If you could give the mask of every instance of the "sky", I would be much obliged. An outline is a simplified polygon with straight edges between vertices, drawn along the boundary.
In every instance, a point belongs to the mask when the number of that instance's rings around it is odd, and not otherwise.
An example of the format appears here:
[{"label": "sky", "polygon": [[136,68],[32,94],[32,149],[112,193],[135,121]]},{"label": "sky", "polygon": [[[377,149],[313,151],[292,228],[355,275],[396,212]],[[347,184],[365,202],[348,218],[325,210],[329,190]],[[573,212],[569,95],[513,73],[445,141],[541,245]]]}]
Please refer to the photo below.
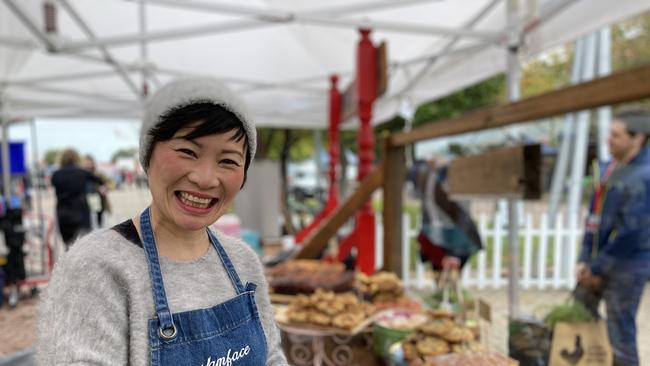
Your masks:
[{"label": "sky", "polygon": [[[139,120],[95,119],[78,119],[68,120],[60,119],[52,120],[37,119],[35,123],[36,127],[36,145],[40,160],[48,149],[62,149],[70,147],[74,148],[81,154],[90,154],[94,156],[98,163],[109,162],[113,154],[119,149],[137,147],[138,143],[140,124]],[[10,142],[25,142],[25,152],[27,159],[31,164],[34,147],[32,143],[32,131],[30,123],[18,123],[10,126],[9,131]]]}]

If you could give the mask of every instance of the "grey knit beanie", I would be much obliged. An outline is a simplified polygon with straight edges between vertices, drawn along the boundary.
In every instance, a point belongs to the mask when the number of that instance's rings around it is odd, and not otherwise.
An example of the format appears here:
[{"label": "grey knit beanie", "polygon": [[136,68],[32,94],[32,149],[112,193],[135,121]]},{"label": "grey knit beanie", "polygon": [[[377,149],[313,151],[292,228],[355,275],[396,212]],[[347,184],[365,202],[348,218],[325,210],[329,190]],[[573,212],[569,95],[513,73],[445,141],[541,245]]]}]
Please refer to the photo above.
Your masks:
[{"label": "grey knit beanie", "polygon": [[139,159],[144,172],[148,170],[147,156],[152,144],[152,138],[149,134],[152,128],[159,124],[161,117],[173,109],[184,107],[194,103],[210,102],[221,106],[232,113],[242,122],[248,140],[251,162],[256,152],[256,129],[242,101],[219,81],[213,78],[190,78],[177,80],[167,84],[157,91],[147,103],[140,133]]}]

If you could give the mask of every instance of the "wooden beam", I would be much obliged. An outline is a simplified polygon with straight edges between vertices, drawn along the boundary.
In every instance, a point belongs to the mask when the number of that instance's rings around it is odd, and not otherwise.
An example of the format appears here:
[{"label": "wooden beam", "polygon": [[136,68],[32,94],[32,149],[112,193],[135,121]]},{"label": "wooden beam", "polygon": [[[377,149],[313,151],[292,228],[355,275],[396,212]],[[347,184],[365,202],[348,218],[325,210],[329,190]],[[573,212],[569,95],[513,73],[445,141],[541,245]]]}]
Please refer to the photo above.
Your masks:
[{"label": "wooden beam", "polygon": [[388,64],[387,49],[386,42],[382,41],[380,45],[376,48],[377,56],[377,98],[378,98],[385,94],[388,86]]},{"label": "wooden beam", "polygon": [[326,248],[329,239],[333,237],[342,225],[346,223],[369,198],[374,191],[383,184],[383,166],[379,165],[369,174],[364,179],[352,195],[351,195],[335,210],[333,214],[326,219],[306,238],[300,251],[294,257],[298,259],[315,258]]},{"label": "wooden beam", "polygon": [[383,245],[383,269],[394,272],[400,277],[402,273],[402,245],[409,245],[402,242],[403,187],[406,176],[405,146],[391,148],[387,137],[384,141],[384,154],[382,163],[384,171],[383,202],[383,226],[384,230]]},{"label": "wooden beam", "polygon": [[518,102],[493,107],[464,115],[458,118],[429,123],[406,133],[401,133],[393,135],[390,140],[391,146],[400,146],[438,137],[447,136],[483,130],[523,122],[528,122],[563,114],[607,105],[611,105],[628,102],[650,97],[650,64],[627,71],[617,73],[609,76],[526,99]]},{"label": "wooden beam", "polygon": [[456,198],[460,196],[505,198],[504,197],[523,199],[541,199],[541,169],[542,163],[541,148],[539,144],[507,148],[491,151],[483,154],[464,157],[453,160],[448,169],[447,178],[450,195]]}]

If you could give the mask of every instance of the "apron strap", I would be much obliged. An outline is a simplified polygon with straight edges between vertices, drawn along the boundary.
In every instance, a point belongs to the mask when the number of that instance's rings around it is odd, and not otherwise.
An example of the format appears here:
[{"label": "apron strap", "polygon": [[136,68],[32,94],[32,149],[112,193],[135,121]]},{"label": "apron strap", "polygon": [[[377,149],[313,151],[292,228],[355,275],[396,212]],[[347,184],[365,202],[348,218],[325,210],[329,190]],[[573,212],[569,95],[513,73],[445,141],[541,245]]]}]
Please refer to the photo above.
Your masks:
[{"label": "apron strap", "polygon": [[151,226],[150,213],[149,207],[140,215],[140,221],[143,245],[144,250],[146,255],[151,279],[153,296],[157,315],[160,325],[160,335],[164,338],[174,338],[176,334],[176,330],[165,292],[161,269],[153,231]]},{"label": "apron strap", "polygon": [[237,293],[240,294],[249,291],[243,285],[227,253],[217,238],[209,228],[205,230],[207,230],[209,238],[213,246],[216,250],[223,265],[226,270]]},{"label": "apron strap", "polygon": [[[176,329],[168,302],[164,287],[164,283],[153,230],[151,225],[150,206],[140,215],[140,221],[143,245],[144,250],[147,258],[152,285],[153,296],[157,315],[160,325],[159,333],[162,338],[167,339],[173,339],[176,335]],[[225,250],[215,235],[208,229],[206,229],[211,243],[217,252],[222,263],[228,274],[235,289],[238,294],[254,291],[256,286],[249,283],[244,287],[230,259]]]}]

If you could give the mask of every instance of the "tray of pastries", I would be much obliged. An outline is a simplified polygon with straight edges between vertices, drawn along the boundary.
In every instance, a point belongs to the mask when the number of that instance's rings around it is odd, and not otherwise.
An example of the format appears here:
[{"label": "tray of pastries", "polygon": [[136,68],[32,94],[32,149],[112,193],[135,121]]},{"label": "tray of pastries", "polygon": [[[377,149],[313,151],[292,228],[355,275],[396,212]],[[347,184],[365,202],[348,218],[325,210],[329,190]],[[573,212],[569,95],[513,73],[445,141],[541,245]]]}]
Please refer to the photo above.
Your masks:
[{"label": "tray of pastries", "polygon": [[455,319],[454,314],[443,310],[433,310],[428,312],[428,320],[417,327],[415,331],[402,341],[401,346],[405,360],[411,365],[428,365],[428,363],[421,363],[433,357],[453,353],[470,353],[479,352],[484,350],[483,346],[476,340],[477,336],[474,330],[462,324]]},{"label": "tray of pastries", "polygon": [[395,273],[385,271],[381,271],[369,276],[363,273],[357,273],[355,276],[355,290],[362,295],[365,300],[372,302],[378,309],[395,308],[399,308],[413,310],[421,310],[421,304],[407,296],[405,292],[403,283]]},{"label": "tray of pastries", "polygon": [[286,306],[276,306],[276,321],[281,325],[295,326],[317,330],[339,333],[356,334],[372,323],[375,312],[375,308],[371,303],[361,300],[352,292],[340,293],[318,289],[312,295],[298,295]]}]

